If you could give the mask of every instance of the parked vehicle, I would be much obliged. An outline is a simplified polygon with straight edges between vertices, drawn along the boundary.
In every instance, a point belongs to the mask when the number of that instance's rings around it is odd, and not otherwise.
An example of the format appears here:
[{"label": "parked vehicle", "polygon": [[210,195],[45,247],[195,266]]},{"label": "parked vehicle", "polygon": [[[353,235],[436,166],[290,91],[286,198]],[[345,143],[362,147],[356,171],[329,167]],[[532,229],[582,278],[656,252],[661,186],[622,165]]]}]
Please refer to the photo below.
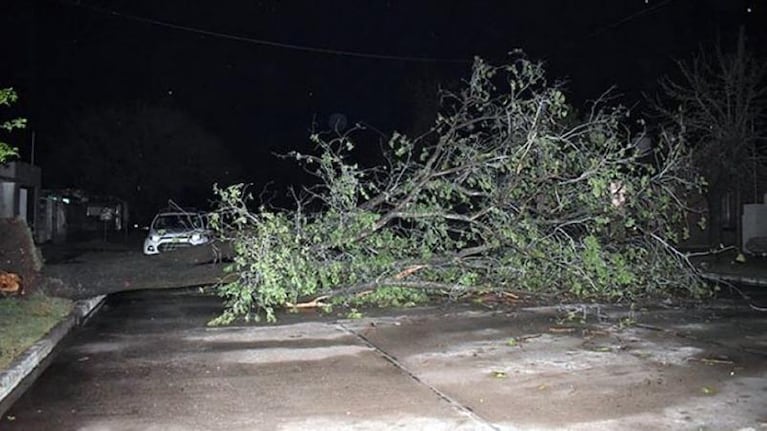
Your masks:
[{"label": "parked vehicle", "polygon": [[197,212],[177,211],[159,212],[154,218],[150,226],[148,234],[144,242],[143,251],[145,255],[153,255],[183,247],[195,246],[207,243],[211,240],[211,233],[206,227],[204,214]]}]

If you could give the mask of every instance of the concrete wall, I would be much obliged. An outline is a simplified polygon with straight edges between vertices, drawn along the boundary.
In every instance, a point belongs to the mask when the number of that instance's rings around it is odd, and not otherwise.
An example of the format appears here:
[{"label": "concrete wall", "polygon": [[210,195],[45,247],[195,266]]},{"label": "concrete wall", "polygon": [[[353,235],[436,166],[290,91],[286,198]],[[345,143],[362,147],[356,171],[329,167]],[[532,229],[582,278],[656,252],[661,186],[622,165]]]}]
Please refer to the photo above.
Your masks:
[{"label": "concrete wall", "polygon": [[40,194],[41,178],[41,171],[39,167],[23,162],[13,161],[0,166],[0,217],[5,218],[19,217],[25,220],[30,227],[34,228],[38,209],[37,201]]},{"label": "concrete wall", "polygon": [[9,181],[0,181],[0,218],[15,218],[17,210],[16,206],[16,184]]},{"label": "concrete wall", "polygon": [[[753,238],[767,238],[767,203],[762,204],[748,204],[744,205],[742,219],[742,242],[744,251],[751,254],[763,254],[765,250],[751,250],[748,245],[749,241]],[[767,196],[764,197],[765,201],[767,202]]]}]

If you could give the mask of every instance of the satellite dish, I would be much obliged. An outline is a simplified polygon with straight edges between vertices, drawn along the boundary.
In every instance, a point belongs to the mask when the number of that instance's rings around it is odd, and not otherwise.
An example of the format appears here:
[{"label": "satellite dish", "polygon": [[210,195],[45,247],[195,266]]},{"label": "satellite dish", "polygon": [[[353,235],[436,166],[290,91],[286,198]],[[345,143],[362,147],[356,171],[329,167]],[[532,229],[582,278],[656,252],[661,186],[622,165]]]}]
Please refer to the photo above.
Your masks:
[{"label": "satellite dish", "polygon": [[329,116],[328,125],[331,130],[338,132],[344,131],[346,129],[348,124],[346,115],[339,113],[334,113]]}]

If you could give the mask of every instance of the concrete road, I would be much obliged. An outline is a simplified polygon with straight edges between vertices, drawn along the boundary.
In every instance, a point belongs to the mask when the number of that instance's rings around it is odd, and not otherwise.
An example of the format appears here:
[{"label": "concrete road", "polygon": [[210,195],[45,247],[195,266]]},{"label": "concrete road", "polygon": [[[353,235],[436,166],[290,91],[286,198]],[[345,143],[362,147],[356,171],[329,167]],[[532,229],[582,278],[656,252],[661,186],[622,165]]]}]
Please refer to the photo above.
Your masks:
[{"label": "concrete road", "polygon": [[310,314],[282,315],[279,324],[208,329],[205,323],[219,311],[219,299],[178,292],[115,294],[96,317],[72,336],[52,365],[0,421],[0,430],[81,430],[85,431],[170,430],[367,430],[390,429],[435,430],[686,430],[767,430],[767,315],[728,303],[702,309],[662,309],[634,314],[625,310],[591,306],[519,308],[500,311],[482,311],[459,305],[399,311],[352,320]]}]

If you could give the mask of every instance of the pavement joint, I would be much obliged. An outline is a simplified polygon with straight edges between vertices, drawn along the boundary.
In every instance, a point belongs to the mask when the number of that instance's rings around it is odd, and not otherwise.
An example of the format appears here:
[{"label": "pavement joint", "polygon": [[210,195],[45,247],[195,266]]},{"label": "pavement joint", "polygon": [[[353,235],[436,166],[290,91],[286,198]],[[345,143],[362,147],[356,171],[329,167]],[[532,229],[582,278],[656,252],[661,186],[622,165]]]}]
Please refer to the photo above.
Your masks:
[{"label": "pavement joint", "polygon": [[485,418],[476,413],[474,410],[458,401],[429,383],[425,382],[403,364],[395,357],[375,344],[363,335],[346,326],[342,323],[338,322],[336,326],[339,330],[353,336],[361,341],[365,345],[373,350],[416,383],[425,387],[434,393],[441,399],[447,402],[460,413],[470,418],[483,425],[485,428],[496,431],[500,431],[501,429]]},{"label": "pavement joint", "polygon": [[708,272],[704,272],[699,275],[706,279],[717,282],[725,282],[736,283],[759,287],[767,287],[767,278],[762,276],[753,276],[730,274]]}]

